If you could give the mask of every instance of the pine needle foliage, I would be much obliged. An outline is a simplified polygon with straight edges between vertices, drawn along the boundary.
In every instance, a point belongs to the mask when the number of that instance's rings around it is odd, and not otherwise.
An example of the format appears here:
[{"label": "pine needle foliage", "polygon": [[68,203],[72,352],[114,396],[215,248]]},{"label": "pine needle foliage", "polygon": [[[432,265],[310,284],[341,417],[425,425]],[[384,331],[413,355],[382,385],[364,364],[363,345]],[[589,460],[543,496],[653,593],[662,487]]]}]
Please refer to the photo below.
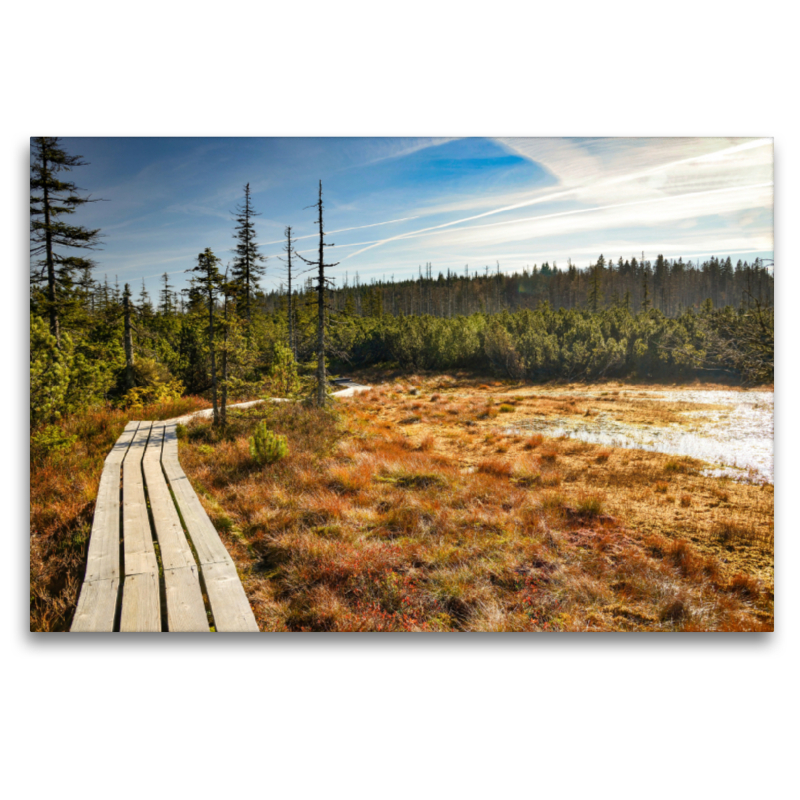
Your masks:
[{"label": "pine needle foliage", "polygon": [[288,445],[286,437],[275,433],[267,428],[266,423],[262,421],[254,430],[254,435],[249,438],[250,453],[255,462],[261,466],[279,461],[288,454]]}]

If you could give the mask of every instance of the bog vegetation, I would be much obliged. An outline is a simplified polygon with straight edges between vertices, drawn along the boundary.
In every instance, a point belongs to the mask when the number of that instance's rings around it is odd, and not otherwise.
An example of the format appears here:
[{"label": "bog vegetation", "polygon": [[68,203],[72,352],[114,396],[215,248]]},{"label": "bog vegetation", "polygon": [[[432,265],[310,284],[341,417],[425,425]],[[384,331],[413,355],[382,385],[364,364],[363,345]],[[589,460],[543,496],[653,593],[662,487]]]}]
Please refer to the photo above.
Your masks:
[{"label": "bog vegetation", "polygon": [[[31,155],[30,424],[31,434],[31,620],[35,629],[67,628],[79,583],[101,462],[128,418],[163,419],[210,405],[221,480],[213,483],[224,507],[238,481],[267,480],[272,494],[241,517],[267,515],[283,538],[265,540],[267,527],[242,523],[243,548],[279,579],[271,602],[284,609],[269,624],[292,627],[376,625],[378,608],[401,626],[535,625],[554,616],[540,608],[530,572],[519,571],[518,559],[549,565],[539,577],[586,564],[585,585],[623,533],[608,521],[596,496],[561,497],[551,466],[560,464],[560,452],[526,441],[519,449],[538,454],[518,469],[496,454],[486,455],[467,476],[454,463],[438,461],[432,438],[408,448],[398,433],[425,421],[429,406],[423,399],[403,406],[403,418],[382,433],[380,416],[362,431],[362,411],[352,407],[335,425],[314,415],[329,415],[327,373],[370,368],[404,373],[464,370],[492,378],[529,381],[611,378],[686,379],[724,377],[746,384],[773,381],[773,278],[763,264],[713,258],[703,262],[598,259],[590,269],[542,264],[514,274],[492,271],[437,274],[429,264],[416,280],[362,284],[358,278],[333,281],[326,258],[322,185],[316,200],[319,259],[297,262],[289,227],[284,262],[270,267],[256,245],[256,216],[248,185],[232,215],[233,257],[228,267],[200,241],[195,263],[186,265],[190,285],[178,293],[165,273],[157,298],[146,289],[100,280],[92,255],[102,236],[71,219],[90,199],[67,177],[84,162],[65,151],[57,138],[34,139]],[[265,428],[227,411],[231,401],[267,396],[312,399],[316,407],[273,410]],[[608,544],[592,559],[570,532],[576,520],[599,520]],[[325,625],[308,610],[321,597],[343,612]],[[485,404],[475,422],[515,412],[513,403]],[[434,579],[401,566],[407,563],[450,565]],[[427,554],[430,538],[409,544],[442,524],[449,533]],[[640,564],[651,564],[655,550],[672,553],[666,544],[641,545]],[[286,282],[269,292],[261,284],[270,268]],[[521,505],[504,511],[489,496],[514,496]],[[745,619],[738,610],[714,618],[734,627]],[[647,570],[680,570],[674,554]],[[703,625],[689,610],[663,618]],[[325,565],[329,580],[311,579],[310,565]],[[504,593],[522,591],[532,599],[523,607]],[[315,277],[301,280],[295,266],[306,261]],[[703,585],[730,597],[722,583],[709,577]],[[462,411],[452,407],[441,419],[455,422]],[[324,465],[324,485],[314,477],[314,464]],[[471,583],[475,564],[482,564],[479,585]],[[691,610],[689,594],[671,599]],[[293,498],[290,516],[278,498]],[[446,397],[438,395],[429,400],[438,409]],[[470,599],[455,601],[459,585]],[[352,509],[358,524],[345,522]]]}]

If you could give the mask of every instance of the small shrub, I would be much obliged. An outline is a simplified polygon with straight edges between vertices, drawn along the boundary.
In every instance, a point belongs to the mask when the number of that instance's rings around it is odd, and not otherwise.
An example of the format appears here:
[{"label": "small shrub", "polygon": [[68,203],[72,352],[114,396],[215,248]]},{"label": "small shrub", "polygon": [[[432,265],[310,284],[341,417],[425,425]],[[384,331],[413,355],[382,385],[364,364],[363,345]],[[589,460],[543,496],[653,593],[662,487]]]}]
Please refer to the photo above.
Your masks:
[{"label": "small shrub", "polygon": [[77,439],[76,435],[70,436],[65,433],[62,428],[57,425],[46,425],[30,436],[30,442],[31,456],[36,455],[43,457],[50,455],[65,453],[72,449],[74,444]]},{"label": "small shrub", "polygon": [[176,436],[178,440],[187,440],[187,429],[185,425],[179,423],[176,427]]},{"label": "small shrub", "polygon": [[680,503],[681,507],[688,508],[691,504],[691,496],[687,494],[683,494],[680,499]]},{"label": "small shrub", "polygon": [[261,466],[275,462],[285,457],[288,453],[288,444],[285,436],[275,434],[267,428],[265,423],[261,422],[256,427],[253,435],[249,440],[250,452],[253,459]]},{"label": "small shrub", "polygon": [[514,406],[504,403],[499,406],[499,413],[511,413],[515,411]]}]

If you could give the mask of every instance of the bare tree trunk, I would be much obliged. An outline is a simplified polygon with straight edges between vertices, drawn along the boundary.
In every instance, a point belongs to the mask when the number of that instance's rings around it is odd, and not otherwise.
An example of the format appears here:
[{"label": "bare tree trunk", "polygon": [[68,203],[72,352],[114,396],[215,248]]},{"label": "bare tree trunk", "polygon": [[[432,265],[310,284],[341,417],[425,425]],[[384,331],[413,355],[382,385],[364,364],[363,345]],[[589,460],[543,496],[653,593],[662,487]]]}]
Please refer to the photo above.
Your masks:
[{"label": "bare tree trunk", "polygon": [[216,426],[220,424],[220,417],[217,396],[217,382],[216,365],[214,341],[214,307],[213,290],[209,284],[208,293],[209,327],[209,340],[211,367],[212,389],[213,423]]},{"label": "bare tree trunk", "polygon": [[228,339],[229,335],[228,324],[228,286],[227,282],[228,274],[226,268],[225,279],[224,299],[223,312],[224,316],[223,331],[222,370],[221,404],[220,411],[220,421],[223,428],[227,425],[227,401],[228,379]]},{"label": "bare tree trunk", "polygon": [[49,196],[47,184],[47,158],[44,154],[42,160],[43,168],[42,172],[43,178],[43,205],[45,224],[45,245],[48,287],[47,294],[49,307],[48,311],[50,331],[55,338],[59,349],[61,345],[59,320],[57,315],[55,270],[52,249],[52,235],[50,227],[50,215]]},{"label": "bare tree trunk", "polygon": [[317,340],[318,353],[317,376],[317,404],[321,406],[325,405],[327,397],[327,380],[325,358],[325,288],[324,265],[324,235],[321,180],[319,186],[319,250],[318,285],[318,333]]},{"label": "bare tree trunk", "polygon": [[128,391],[134,387],[133,355],[131,321],[130,285],[125,283],[125,288],[123,296],[124,322],[124,346],[126,362],[125,375],[125,390]]},{"label": "bare tree trunk", "polygon": [[288,323],[289,346],[295,359],[297,357],[294,327],[294,315],[292,289],[292,267],[291,256],[292,252],[291,227],[286,227],[287,243],[286,249],[287,255],[287,269],[288,291],[287,309]]}]

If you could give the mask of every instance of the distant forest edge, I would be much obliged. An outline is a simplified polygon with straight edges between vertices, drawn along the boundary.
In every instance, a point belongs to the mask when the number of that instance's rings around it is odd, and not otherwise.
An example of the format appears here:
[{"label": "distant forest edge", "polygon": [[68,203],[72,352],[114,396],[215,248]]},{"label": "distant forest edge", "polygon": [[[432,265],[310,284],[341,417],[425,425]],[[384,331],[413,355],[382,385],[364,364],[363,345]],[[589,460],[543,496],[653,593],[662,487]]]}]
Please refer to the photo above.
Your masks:
[{"label": "distant forest edge", "polygon": [[[33,142],[31,164],[31,427],[46,425],[85,407],[110,402],[124,408],[219,389],[225,398],[297,392],[304,375],[312,376],[320,349],[320,323],[325,327],[324,355],[335,372],[373,366],[407,370],[474,370],[526,381],[623,377],[686,379],[727,375],[747,384],[772,382],[774,366],[774,277],[764,263],[712,258],[700,264],[666,259],[607,262],[602,255],[592,267],[559,269],[547,263],[513,274],[494,271],[437,274],[429,263],[416,279],[363,284],[321,274],[317,287],[292,272],[293,245],[288,227],[286,260],[276,268],[288,287],[266,293],[259,287],[268,265],[258,249],[249,185],[231,223],[235,246],[231,272],[220,273],[220,259],[206,248],[187,269],[192,281],[185,291],[176,294],[167,274],[155,303],[143,285],[135,299],[129,288],[95,281],[93,260],[71,254],[96,248],[100,233],[63,221],[90,199],[79,197],[76,185],[58,176],[85,162],[64,152],[56,138],[40,138]],[[323,246],[322,189],[319,185],[320,254]]]}]

